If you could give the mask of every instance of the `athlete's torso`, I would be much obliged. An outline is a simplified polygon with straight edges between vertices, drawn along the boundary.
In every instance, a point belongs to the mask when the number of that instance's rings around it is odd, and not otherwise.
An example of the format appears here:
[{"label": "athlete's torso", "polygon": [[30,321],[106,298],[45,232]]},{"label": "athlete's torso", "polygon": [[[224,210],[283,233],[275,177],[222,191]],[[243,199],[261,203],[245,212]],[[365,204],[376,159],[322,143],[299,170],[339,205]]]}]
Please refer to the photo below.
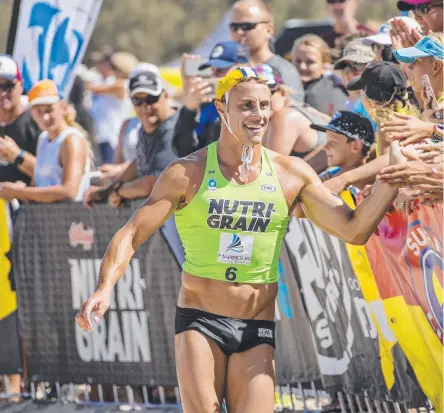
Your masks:
[{"label": "athlete's torso", "polygon": [[278,262],[282,240],[288,226],[288,204],[276,174],[265,149],[262,149],[262,164],[259,176],[248,184],[238,185],[227,180],[223,175],[220,169],[217,156],[217,143],[208,146],[205,174],[200,187],[196,194],[186,207],[176,212],[176,223],[186,254],[186,261],[183,267],[184,272],[197,277],[208,278],[219,281],[255,284],[271,284],[278,280]]}]

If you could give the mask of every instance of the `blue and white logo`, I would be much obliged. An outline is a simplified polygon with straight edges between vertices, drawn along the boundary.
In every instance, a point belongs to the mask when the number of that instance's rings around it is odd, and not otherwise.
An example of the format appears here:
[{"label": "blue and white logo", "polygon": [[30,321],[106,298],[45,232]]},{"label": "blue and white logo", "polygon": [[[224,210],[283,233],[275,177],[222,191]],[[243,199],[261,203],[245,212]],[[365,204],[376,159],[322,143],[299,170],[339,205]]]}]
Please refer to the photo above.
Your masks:
[{"label": "blue and white logo", "polygon": [[242,243],[240,238],[237,234],[233,234],[232,242],[229,244],[226,250],[226,252],[231,251],[238,253],[242,253],[244,248],[243,249]]},{"label": "blue and white logo", "polygon": [[16,40],[13,53],[22,73],[24,88],[27,92],[37,81],[44,79],[51,79],[55,81],[63,98],[67,97],[75,77],[75,69],[82,59],[88,43],[101,7],[102,0],[48,0],[44,1],[32,0],[22,0]]},{"label": "blue and white logo", "polygon": [[217,181],[214,179],[210,179],[208,182],[208,188],[209,190],[213,190],[213,191],[217,189],[216,186],[217,188]]}]

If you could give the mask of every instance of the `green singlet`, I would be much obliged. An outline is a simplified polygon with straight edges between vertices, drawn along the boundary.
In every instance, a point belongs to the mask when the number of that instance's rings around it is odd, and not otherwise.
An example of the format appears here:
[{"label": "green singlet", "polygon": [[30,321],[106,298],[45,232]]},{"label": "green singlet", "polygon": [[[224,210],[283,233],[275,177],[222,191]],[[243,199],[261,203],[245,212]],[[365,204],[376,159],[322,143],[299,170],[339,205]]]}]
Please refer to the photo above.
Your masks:
[{"label": "green singlet", "polygon": [[262,150],[262,166],[260,175],[255,181],[242,185],[231,183],[223,176],[219,167],[216,142],[209,145],[204,178],[198,192],[187,206],[176,212],[175,217],[178,231],[185,250],[186,260],[182,269],[191,275],[223,281],[258,284],[267,284],[276,282],[280,278],[277,270],[282,241],[287,229],[289,220],[287,202],[274,169],[264,148]]}]

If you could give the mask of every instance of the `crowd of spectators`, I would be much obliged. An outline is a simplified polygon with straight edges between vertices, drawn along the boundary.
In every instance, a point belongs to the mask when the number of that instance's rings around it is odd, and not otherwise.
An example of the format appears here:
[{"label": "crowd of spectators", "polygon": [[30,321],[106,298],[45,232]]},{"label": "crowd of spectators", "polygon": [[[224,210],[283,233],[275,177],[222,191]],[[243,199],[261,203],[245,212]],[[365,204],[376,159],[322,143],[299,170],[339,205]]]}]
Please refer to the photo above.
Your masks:
[{"label": "crowd of spectators", "polygon": [[[442,203],[443,191],[443,4],[441,0],[404,0],[397,3],[402,16],[391,17],[375,32],[359,23],[355,17],[358,0],[326,0],[326,7],[334,22],[330,30],[320,36],[311,33],[295,39],[289,60],[275,54],[272,47],[274,27],[272,10],[259,0],[239,0],[232,7],[229,27],[232,39],[215,44],[209,56],[182,55],[181,64],[182,91],[173,94],[156,65],[141,62],[129,53],[103,50],[90,56],[95,71],[79,69],[70,97],[62,101],[54,81],[42,80],[25,93],[19,68],[11,56],[0,54],[0,197],[10,202],[31,202],[82,201],[87,205],[97,202],[107,202],[117,208],[126,200],[147,197],[164,169],[178,157],[183,157],[217,140],[220,132],[220,119],[215,106],[214,83],[234,67],[250,65],[261,73],[272,91],[272,115],[264,143],[268,148],[286,155],[304,158],[322,177],[325,184],[335,193],[351,187],[356,195],[376,179],[403,187],[393,205],[407,214],[420,205]],[[389,168],[388,151],[393,142],[399,142],[401,152],[408,162]],[[189,71],[193,62],[200,62],[196,74]]]}]

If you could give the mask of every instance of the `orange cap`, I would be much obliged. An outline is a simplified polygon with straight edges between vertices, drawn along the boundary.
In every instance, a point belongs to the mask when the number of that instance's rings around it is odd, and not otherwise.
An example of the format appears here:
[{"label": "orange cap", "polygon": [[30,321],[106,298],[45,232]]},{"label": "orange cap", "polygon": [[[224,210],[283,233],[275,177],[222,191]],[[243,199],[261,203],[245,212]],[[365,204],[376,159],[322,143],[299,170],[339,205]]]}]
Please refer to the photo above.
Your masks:
[{"label": "orange cap", "polygon": [[60,98],[57,87],[54,81],[46,79],[38,82],[34,85],[28,93],[28,98],[30,106],[33,106],[43,104],[51,104],[55,103],[60,100]]}]

